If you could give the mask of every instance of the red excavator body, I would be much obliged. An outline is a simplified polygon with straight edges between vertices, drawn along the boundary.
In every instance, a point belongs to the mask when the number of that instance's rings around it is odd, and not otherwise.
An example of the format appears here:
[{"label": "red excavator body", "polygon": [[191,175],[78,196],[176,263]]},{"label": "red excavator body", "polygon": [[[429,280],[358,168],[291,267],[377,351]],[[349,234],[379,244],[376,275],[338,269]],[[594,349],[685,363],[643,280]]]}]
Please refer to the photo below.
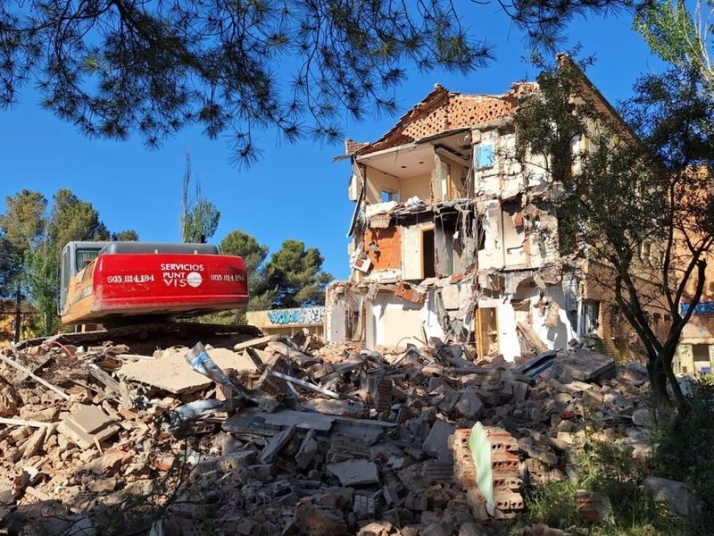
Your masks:
[{"label": "red excavator body", "polygon": [[61,263],[61,282],[59,310],[63,324],[104,323],[130,323],[133,318],[191,316],[246,306],[249,300],[245,266],[242,257],[219,254],[215,246],[204,244],[177,244],[126,242],[71,242],[63,249]]}]

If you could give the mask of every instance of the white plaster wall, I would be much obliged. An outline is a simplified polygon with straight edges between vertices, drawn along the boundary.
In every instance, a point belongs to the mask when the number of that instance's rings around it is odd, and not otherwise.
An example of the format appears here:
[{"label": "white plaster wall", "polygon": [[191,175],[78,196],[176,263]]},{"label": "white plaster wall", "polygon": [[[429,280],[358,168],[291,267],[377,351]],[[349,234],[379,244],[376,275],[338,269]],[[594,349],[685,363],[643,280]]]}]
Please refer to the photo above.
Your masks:
[{"label": "white plaster wall", "polygon": [[552,349],[559,349],[566,348],[568,343],[571,339],[576,338],[576,334],[572,327],[565,308],[565,297],[561,286],[547,286],[547,296],[556,302],[560,308],[558,315],[558,325],[554,327],[545,326],[545,320],[547,316],[547,309],[542,315],[537,305],[539,298],[537,291],[530,297],[531,303],[531,314],[533,321],[532,327],[541,339]]},{"label": "white plaster wall", "polygon": [[346,341],[346,309],[344,301],[340,300],[332,305],[327,307],[325,321],[327,342],[334,343],[340,343]]},{"label": "white plaster wall", "polygon": [[404,279],[409,280],[419,280],[423,279],[422,255],[422,231],[434,227],[433,221],[402,228],[402,274]]},{"label": "white plaster wall", "polygon": [[484,227],[485,239],[485,248],[478,251],[478,266],[481,270],[493,267],[499,268],[503,267],[503,257],[502,228],[500,203],[496,200],[488,203],[483,209],[484,217],[481,223]]},{"label": "white plaster wall", "polygon": [[381,203],[381,190],[399,191],[400,186],[399,179],[373,168],[366,168],[366,175],[367,178],[366,183],[367,187],[366,196],[366,202],[372,204]]},{"label": "white plaster wall", "polygon": [[443,341],[445,338],[445,334],[439,322],[437,311],[437,295],[435,289],[429,289],[425,306],[422,311],[423,328],[428,341],[429,337],[437,337]]},{"label": "white plaster wall", "polygon": [[383,293],[377,296],[367,307],[367,331],[366,342],[367,346],[373,348],[379,345],[397,347],[404,347],[409,343],[419,345],[424,343],[423,318],[423,304],[416,304],[399,299],[390,294]]},{"label": "white plaster wall", "polygon": [[517,356],[520,356],[520,346],[516,332],[516,317],[514,309],[509,300],[498,307],[498,314],[499,340],[500,352],[506,361],[514,362]]},{"label": "white plaster wall", "polygon": [[399,180],[400,198],[400,202],[405,202],[410,198],[415,196],[424,201],[429,203],[431,195],[430,186],[431,176],[428,174],[425,175],[401,179]]},{"label": "white plaster wall", "polygon": [[[473,157],[475,161],[475,181],[474,188],[476,195],[483,194],[499,196],[501,191],[500,176],[502,162],[503,158],[501,155],[497,131],[494,130],[481,133],[480,142],[474,144]],[[487,145],[493,143],[495,161],[493,167],[483,168],[478,168],[477,158],[479,145]]]}]

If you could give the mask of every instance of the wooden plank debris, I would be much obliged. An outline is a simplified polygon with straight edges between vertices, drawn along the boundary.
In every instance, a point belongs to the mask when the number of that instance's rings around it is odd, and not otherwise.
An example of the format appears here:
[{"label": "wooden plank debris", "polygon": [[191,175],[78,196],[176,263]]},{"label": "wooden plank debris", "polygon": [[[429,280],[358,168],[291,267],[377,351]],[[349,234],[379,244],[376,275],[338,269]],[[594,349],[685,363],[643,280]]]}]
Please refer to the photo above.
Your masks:
[{"label": "wooden plank debris", "polygon": [[58,388],[48,382],[37,376],[25,367],[22,366],[0,354],[0,360],[13,367],[25,373],[35,381],[41,384],[57,394],[65,400],[69,400],[71,398],[69,396]]}]

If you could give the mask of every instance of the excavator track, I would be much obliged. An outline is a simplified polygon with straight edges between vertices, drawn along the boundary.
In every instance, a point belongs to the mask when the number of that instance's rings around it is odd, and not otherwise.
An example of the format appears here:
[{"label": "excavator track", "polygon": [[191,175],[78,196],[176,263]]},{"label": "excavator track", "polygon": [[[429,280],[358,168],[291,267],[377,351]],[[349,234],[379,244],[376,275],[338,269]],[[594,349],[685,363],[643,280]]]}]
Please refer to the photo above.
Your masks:
[{"label": "excavator track", "polygon": [[154,346],[158,349],[178,345],[192,345],[199,341],[216,346],[230,347],[246,340],[263,336],[260,329],[251,325],[231,325],[190,322],[153,322],[120,326],[94,330],[68,333],[62,333],[52,336],[27,339],[19,342],[15,347],[21,349],[55,342],[60,344],[77,346],[84,345],[100,345],[110,342],[114,344],[126,344],[132,348],[138,344]]}]

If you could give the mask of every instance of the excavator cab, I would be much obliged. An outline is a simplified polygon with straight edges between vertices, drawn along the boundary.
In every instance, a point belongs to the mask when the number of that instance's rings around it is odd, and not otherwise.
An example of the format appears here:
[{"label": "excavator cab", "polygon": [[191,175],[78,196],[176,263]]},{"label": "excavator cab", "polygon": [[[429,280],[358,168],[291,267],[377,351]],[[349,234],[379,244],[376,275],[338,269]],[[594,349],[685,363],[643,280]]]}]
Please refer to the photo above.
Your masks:
[{"label": "excavator cab", "polygon": [[74,241],[66,244],[61,252],[60,259],[60,284],[58,304],[58,312],[60,315],[66,303],[70,281],[75,275],[92,261],[98,257],[99,253],[109,242],[101,241],[94,242],[78,241]]}]

